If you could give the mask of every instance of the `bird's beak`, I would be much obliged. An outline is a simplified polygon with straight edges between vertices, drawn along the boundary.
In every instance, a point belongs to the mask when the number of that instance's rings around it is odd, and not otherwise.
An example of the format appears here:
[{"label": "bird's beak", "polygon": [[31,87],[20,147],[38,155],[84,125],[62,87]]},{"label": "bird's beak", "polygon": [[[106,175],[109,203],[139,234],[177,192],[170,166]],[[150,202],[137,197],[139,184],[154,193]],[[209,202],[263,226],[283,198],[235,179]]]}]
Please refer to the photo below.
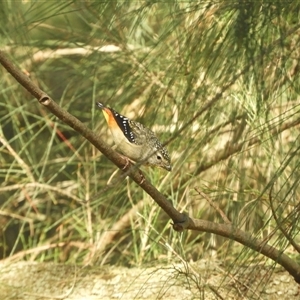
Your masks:
[{"label": "bird's beak", "polygon": [[171,165],[166,165],[168,166],[164,166],[164,169],[168,170],[166,171],[171,171],[172,169]]}]

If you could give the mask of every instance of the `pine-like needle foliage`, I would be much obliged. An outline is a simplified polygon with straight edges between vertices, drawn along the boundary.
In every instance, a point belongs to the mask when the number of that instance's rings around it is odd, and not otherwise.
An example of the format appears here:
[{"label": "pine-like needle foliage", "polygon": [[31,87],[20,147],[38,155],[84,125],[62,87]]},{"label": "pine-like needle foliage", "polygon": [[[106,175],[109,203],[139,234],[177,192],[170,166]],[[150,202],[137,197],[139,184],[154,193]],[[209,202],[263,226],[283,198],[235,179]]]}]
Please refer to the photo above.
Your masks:
[{"label": "pine-like needle foliage", "polygon": [[[16,5],[8,1],[2,4],[0,15],[1,48],[37,84],[63,107],[107,139],[108,143],[113,144],[103,117],[94,105],[99,99],[123,114],[152,128],[166,145],[172,157],[173,171],[169,174],[157,169],[143,169],[148,179],[172,201],[175,207],[191,216],[223,223],[221,216],[194,188],[199,189],[224,212],[232,223],[256,237],[268,239],[269,243],[287,254],[292,254],[294,249],[291,245],[299,235],[299,101],[299,4],[295,1],[286,2],[244,1],[171,1],[154,3],[150,1],[108,1],[47,2],[25,1]],[[253,262],[263,258],[246,248],[224,239],[203,233],[187,232],[182,235],[172,231],[166,216],[146,194],[131,181],[118,180],[118,174],[112,175],[117,168],[75,132],[44,109],[1,67],[0,112],[0,254],[2,259],[24,250],[24,258],[46,261],[91,262],[130,265],[174,259],[172,249],[185,259],[198,259],[215,253],[219,259],[228,261]]]}]

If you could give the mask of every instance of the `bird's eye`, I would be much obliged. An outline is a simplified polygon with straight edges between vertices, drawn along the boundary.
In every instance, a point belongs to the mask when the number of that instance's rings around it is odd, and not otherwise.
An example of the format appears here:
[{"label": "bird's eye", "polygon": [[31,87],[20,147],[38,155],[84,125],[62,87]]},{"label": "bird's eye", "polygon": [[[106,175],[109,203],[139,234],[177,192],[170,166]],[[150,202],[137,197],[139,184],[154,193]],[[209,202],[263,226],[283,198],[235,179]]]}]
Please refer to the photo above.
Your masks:
[{"label": "bird's eye", "polygon": [[159,155],[157,155],[157,159],[160,160],[163,158]]}]

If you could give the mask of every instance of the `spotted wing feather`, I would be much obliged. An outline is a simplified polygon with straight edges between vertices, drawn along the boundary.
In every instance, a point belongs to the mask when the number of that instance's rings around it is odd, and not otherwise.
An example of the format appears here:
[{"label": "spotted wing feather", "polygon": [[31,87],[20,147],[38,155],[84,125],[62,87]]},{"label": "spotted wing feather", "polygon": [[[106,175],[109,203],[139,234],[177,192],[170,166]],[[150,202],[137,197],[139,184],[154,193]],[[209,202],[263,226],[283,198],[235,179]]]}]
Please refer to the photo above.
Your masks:
[{"label": "spotted wing feather", "polygon": [[149,129],[145,127],[141,124],[137,122],[129,120],[129,123],[133,133],[135,137],[135,143],[139,145],[146,144],[148,144],[152,151],[156,150],[161,151],[162,154],[166,160],[170,163],[170,159],[169,155],[167,151],[160,142],[157,138],[155,134]]},{"label": "spotted wing feather", "polygon": [[128,140],[128,141],[132,143],[136,143],[136,135],[132,129],[130,125],[130,123],[131,121],[126,117],[122,115],[115,111],[116,110],[111,109],[111,110],[118,125],[121,129],[124,135]]},{"label": "spotted wing feather", "polygon": [[135,137],[135,144],[140,145],[150,144],[149,143],[149,138],[151,138],[151,136],[155,137],[153,132],[147,128],[146,128],[140,123],[130,120],[129,119],[129,124],[132,132]]}]

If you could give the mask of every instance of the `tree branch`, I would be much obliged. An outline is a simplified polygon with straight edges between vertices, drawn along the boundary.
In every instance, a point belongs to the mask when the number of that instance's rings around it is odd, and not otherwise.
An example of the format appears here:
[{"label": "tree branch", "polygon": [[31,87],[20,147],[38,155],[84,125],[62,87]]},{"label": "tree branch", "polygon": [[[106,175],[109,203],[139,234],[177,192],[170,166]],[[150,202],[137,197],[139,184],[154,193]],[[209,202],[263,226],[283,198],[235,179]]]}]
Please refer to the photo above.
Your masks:
[{"label": "tree branch", "polygon": [[[122,170],[128,163],[124,157],[112,150],[110,146],[105,143],[99,135],[97,135],[75,117],[62,108],[37,86],[20,70],[8,59],[6,57],[2,50],[0,53],[0,62],[7,71],[28,91],[43,105],[51,112],[61,120],[83,136],[90,142],[110,160]],[[181,231],[185,229],[187,224],[187,218],[184,214],[180,213],[173,207],[172,203],[153,186],[149,181],[145,180],[140,170],[136,166],[130,165],[126,174],[139,185],[144,189],[146,193],[150,195],[154,200],[168,215],[173,221],[175,230]]]},{"label": "tree branch", "polygon": [[[193,219],[188,217],[184,214],[178,212],[167,198],[163,195],[152,185],[147,180],[143,180],[140,170],[135,166],[130,165],[128,172],[128,176],[144,189],[167,214],[174,221],[173,228],[177,231],[182,231],[186,229],[212,233],[234,240],[262,254],[283,266],[294,278],[297,283],[300,283],[300,266],[286,255],[280,251],[261,240],[255,239],[249,234],[237,228],[230,224],[218,224],[208,221]],[[60,107],[45,93],[36,86],[32,81],[7,59],[2,51],[0,51],[0,62],[8,72],[44,106],[61,120],[83,136],[89,141],[109,159],[122,170],[127,163],[126,159],[113,150],[97,135],[76,118]]]},{"label": "tree branch", "polygon": [[288,256],[274,247],[269,245],[262,240],[257,239],[253,237],[249,234],[229,224],[217,224],[209,221],[194,219],[189,218],[189,226],[186,228],[193,230],[212,233],[228,238],[248,247],[257,252],[262,254],[267,257],[279,264],[283,267],[293,276],[295,281],[300,284],[300,267],[297,262],[293,260]]}]

